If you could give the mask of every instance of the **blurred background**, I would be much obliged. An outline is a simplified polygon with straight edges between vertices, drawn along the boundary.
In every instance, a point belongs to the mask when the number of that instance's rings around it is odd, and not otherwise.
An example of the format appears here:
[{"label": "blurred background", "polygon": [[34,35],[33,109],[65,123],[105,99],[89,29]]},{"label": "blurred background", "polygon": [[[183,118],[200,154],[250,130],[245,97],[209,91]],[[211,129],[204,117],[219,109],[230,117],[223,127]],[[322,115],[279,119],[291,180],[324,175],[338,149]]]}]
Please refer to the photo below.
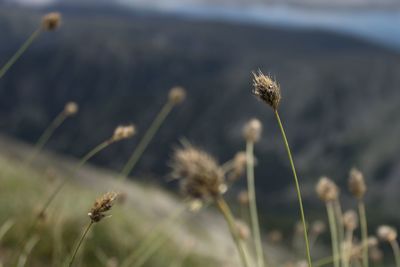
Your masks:
[{"label": "blurred background", "polygon": [[[252,80],[251,72],[259,69],[272,75],[281,84],[283,99],[280,109],[294,153],[302,183],[308,215],[313,218],[324,212],[323,205],[315,200],[314,186],[319,176],[326,175],[346,189],[349,169],[354,165],[364,172],[369,186],[367,201],[372,226],[382,221],[399,225],[400,215],[397,211],[400,183],[400,2],[396,0],[269,0],[67,0],[0,0],[0,65],[4,64],[17,48],[37,27],[42,15],[50,11],[60,11],[63,16],[63,26],[55,33],[46,33],[36,41],[0,82],[0,127],[2,135],[33,143],[68,101],[76,101],[80,106],[80,115],[66,122],[50,141],[46,149],[74,157],[79,157],[112,133],[117,124],[134,122],[140,134],[144,132],[165,101],[171,86],[180,85],[188,90],[187,100],[173,111],[132,174],[145,182],[164,184],[169,171],[167,162],[173,147],[184,137],[209,151],[224,162],[246,146],[241,132],[245,122],[254,117],[263,121],[264,130],[261,142],[256,145],[255,152],[258,162],[256,169],[257,190],[262,219],[277,225],[287,218],[298,217],[290,170],[283,145],[271,109],[251,96]],[[93,159],[94,164],[119,171],[139,139],[134,139],[111,147]],[[347,192],[343,190],[344,205],[351,206]]]}]

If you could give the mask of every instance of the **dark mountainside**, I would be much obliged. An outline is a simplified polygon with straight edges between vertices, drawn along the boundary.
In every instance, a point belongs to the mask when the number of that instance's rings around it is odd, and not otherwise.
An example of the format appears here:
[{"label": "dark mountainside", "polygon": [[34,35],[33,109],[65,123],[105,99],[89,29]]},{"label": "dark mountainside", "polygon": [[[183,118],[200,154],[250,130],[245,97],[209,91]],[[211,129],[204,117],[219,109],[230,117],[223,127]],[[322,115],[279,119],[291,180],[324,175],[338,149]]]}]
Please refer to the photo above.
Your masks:
[{"label": "dark mountainside", "polygon": [[[292,146],[309,205],[321,206],[314,201],[314,183],[320,175],[329,175],[344,186],[349,168],[355,165],[364,170],[371,186],[370,203],[383,208],[378,212],[391,214],[390,209],[398,199],[400,164],[400,116],[400,55],[346,36],[317,31],[302,31],[216,22],[194,21],[135,11],[131,13],[116,9],[82,9],[64,8],[64,24],[59,32],[42,35],[21,59],[0,82],[0,126],[2,132],[33,142],[68,100],[76,100],[81,106],[80,115],[70,120],[57,131],[48,148],[79,157],[110,135],[117,124],[135,122],[141,135],[165,101],[168,90],[172,85],[184,85],[188,90],[187,102],[175,109],[140,162],[133,175],[144,177],[153,176],[164,177],[168,174],[167,160],[172,148],[183,136],[208,150],[223,161],[227,160],[237,151],[244,148],[241,132],[243,124],[253,116],[264,122],[263,141],[255,147],[259,163],[256,170],[260,200],[267,209],[287,204],[295,195],[285,190],[293,183],[284,148],[271,109],[251,96],[251,71],[260,69],[275,76],[283,90],[283,101],[280,109]],[[35,28],[43,12],[29,10],[0,7],[0,65],[6,60]],[[138,136],[131,141],[115,145],[97,157],[95,163],[119,169],[137,142]],[[384,195],[377,193],[383,189]]]}]

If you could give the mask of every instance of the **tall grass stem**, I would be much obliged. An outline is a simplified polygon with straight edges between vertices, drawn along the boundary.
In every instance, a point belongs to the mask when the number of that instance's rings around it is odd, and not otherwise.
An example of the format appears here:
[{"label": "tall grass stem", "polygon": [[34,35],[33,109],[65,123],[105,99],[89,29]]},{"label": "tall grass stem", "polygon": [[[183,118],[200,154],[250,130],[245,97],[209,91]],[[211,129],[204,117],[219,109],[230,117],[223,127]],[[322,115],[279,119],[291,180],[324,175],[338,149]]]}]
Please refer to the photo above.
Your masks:
[{"label": "tall grass stem", "polygon": [[400,267],[400,250],[399,245],[396,240],[392,240],[391,239],[390,244],[394,253],[396,265],[396,267]]},{"label": "tall grass stem", "polygon": [[79,249],[82,244],[82,243],[90,229],[94,222],[92,221],[90,221],[90,222],[85,229],[83,233],[79,239],[75,248],[73,252],[69,261],[69,262],[68,266],[70,267],[72,266],[78,251],[79,251]]},{"label": "tall grass stem", "polygon": [[327,202],[326,205],[328,216],[329,223],[331,235],[332,249],[333,256],[334,255],[338,255],[338,257],[332,256],[334,257],[333,259],[334,267],[339,267],[340,265],[340,257],[338,241],[338,237],[336,221],[334,207],[332,202]]},{"label": "tall grass stem", "polygon": [[368,267],[369,265],[368,252],[368,228],[367,224],[366,211],[364,201],[360,199],[358,202],[358,207],[360,220],[361,234],[363,247],[362,245],[362,257],[363,267]]}]

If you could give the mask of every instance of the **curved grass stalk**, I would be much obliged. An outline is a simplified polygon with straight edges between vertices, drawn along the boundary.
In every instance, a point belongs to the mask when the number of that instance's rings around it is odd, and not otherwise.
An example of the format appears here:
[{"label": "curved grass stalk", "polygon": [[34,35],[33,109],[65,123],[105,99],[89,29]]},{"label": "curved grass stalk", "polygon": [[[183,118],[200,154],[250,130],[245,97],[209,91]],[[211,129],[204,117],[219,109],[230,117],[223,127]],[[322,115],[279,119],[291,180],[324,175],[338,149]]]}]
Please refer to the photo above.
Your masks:
[{"label": "curved grass stalk", "polygon": [[256,251],[257,263],[258,267],[264,267],[265,265],[264,260],[264,256],[261,237],[260,230],[258,214],[256,200],[255,182],[254,171],[254,143],[250,141],[246,141],[247,169],[247,180],[249,196],[249,206],[251,225],[255,246]]},{"label": "curved grass stalk", "polygon": [[70,267],[72,266],[78,251],[82,244],[86,236],[94,222],[92,221],[90,221],[90,222],[79,239],[75,248],[70,258],[68,266]]},{"label": "curved grass stalk", "polygon": [[130,256],[122,262],[120,266],[123,267],[133,266],[132,264],[142,255],[152,248],[156,244],[160,241],[158,239],[163,237],[161,234],[163,230],[167,229],[174,224],[178,222],[181,217],[187,209],[187,205],[179,208],[178,209],[156,225],[151,229],[149,234],[145,236],[144,240],[141,241],[137,247]]},{"label": "curved grass stalk", "polygon": [[234,241],[240,257],[241,262],[244,267],[250,267],[250,261],[249,256],[244,244],[240,239],[237,232],[237,228],[236,227],[234,218],[231,212],[229,207],[225,201],[222,197],[220,197],[215,199],[217,207],[224,217],[228,225],[229,229],[230,232]]},{"label": "curved grass stalk", "polygon": [[362,259],[363,267],[367,267],[369,266],[368,249],[368,230],[366,214],[365,205],[363,201],[364,200],[359,200],[358,205],[359,214],[362,240],[362,244],[364,244],[362,247]]},{"label": "curved grass stalk", "polygon": [[306,251],[307,259],[309,267],[312,267],[312,262],[311,258],[310,245],[308,238],[308,234],[305,216],[302,199],[300,187],[298,178],[292,155],[286,135],[284,128],[279,115],[278,110],[275,109],[274,113],[281,132],[282,138],[283,139],[290,163],[293,174],[296,189],[301,217],[303,227],[304,231],[304,236],[306,248]]},{"label": "curved grass stalk", "polygon": [[34,236],[27,242],[24,248],[24,253],[20,255],[17,263],[17,267],[24,267],[26,263],[27,259],[31,253],[33,249],[38,242],[40,237]]},{"label": "curved grass stalk", "polygon": [[1,241],[10,229],[15,225],[15,221],[12,219],[8,219],[8,220],[4,222],[0,228],[0,243]]},{"label": "curved grass stalk", "polygon": [[29,47],[33,42],[40,34],[42,31],[42,29],[40,28],[36,30],[29,36],[29,37],[21,46],[16,52],[5,64],[0,70],[0,80],[6,73],[15,63],[21,56]]},{"label": "curved grass stalk", "polygon": [[138,145],[135,149],[128,161],[124,166],[121,172],[120,179],[126,179],[138,162],[149,144],[174,106],[176,104],[169,100],[168,100],[156,117],[140,141]]},{"label": "curved grass stalk", "polygon": [[396,240],[392,240],[391,242],[390,240],[390,244],[392,248],[394,255],[395,259],[396,267],[400,267],[400,250],[399,245]]},{"label": "curved grass stalk", "polygon": [[331,235],[332,246],[332,250],[333,254],[331,255],[338,255],[338,256],[333,258],[334,267],[339,267],[340,265],[340,256],[338,244],[337,231],[336,221],[334,209],[333,205],[331,202],[327,202],[326,205],[328,216],[329,223]]}]

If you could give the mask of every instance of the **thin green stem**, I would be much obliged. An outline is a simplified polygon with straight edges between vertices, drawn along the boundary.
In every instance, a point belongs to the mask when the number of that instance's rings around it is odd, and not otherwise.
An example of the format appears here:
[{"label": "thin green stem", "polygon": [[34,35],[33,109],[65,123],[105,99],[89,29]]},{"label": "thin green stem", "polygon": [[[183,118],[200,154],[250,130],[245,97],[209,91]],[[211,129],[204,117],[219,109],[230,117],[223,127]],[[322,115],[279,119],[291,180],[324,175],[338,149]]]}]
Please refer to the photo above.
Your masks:
[{"label": "thin green stem", "polygon": [[72,266],[78,251],[79,251],[79,249],[82,244],[82,243],[90,229],[94,222],[92,220],[88,225],[84,231],[77,244],[70,259],[68,266],[70,267]]},{"label": "thin green stem", "polygon": [[308,238],[308,234],[305,216],[302,199],[300,187],[298,179],[297,174],[292,155],[287,139],[284,128],[277,110],[275,110],[275,114],[281,133],[285,146],[289,159],[294,178],[299,205],[301,217],[302,222],[304,231],[304,237],[305,241],[307,258],[309,267],[312,267],[312,262],[311,257],[310,246]]},{"label": "thin green stem", "polygon": [[15,223],[13,219],[8,219],[8,220],[4,222],[0,228],[0,243],[1,241],[6,234],[15,224]]},{"label": "thin green stem", "polygon": [[342,248],[341,256],[343,264],[343,267],[348,267],[350,266],[351,254],[353,243],[353,231],[352,229],[348,229],[346,232],[345,244]]},{"label": "thin green stem", "polygon": [[247,179],[249,199],[249,206],[251,225],[255,246],[256,251],[257,263],[258,267],[265,267],[264,258],[260,230],[258,214],[257,210],[256,197],[255,185],[254,168],[254,144],[251,140],[246,142],[247,168]]},{"label": "thin green stem", "polygon": [[146,132],[136,148],[132,154],[128,161],[122,169],[120,179],[126,179],[138,162],[147,147],[168,115],[171,111],[175,104],[171,101],[167,101],[167,102],[160,111],[149,128]]},{"label": "thin green stem", "polygon": [[363,267],[368,267],[369,263],[368,254],[368,230],[366,214],[365,205],[363,201],[364,200],[359,200],[358,205],[359,214],[362,240],[362,244],[364,244],[362,247],[362,257]]},{"label": "thin green stem", "polygon": [[0,80],[6,73],[14,64],[27,49],[39,35],[42,32],[40,27],[39,29],[35,30],[30,36],[21,46],[16,52],[6,63],[0,70]]},{"label": "thin green stem", "polygon": [[[343,219],[343,214],[341,206],[339,199],[337,199],[336,201],[335,199],[333,206],[334,204],[335,216],[337,225],[338,235],[338,244],[342,244],[345,239],[345,233]],[[339,253],[340,256],[342,254],[342,250],[340,248]]]},{"label": "thin green stem", "polygon": [[334,267],[339,267],[340,263],[340,257],[338,243],[337,230],[335,214],[333,204],[329,201],[326,205],[330,229],[331,234],[332,248],[333,255],[338,255],[338,257],[334,257]]},{"label": "thin green stem", "polygon": [[67,117],[66,113],[63,110],[50,124],[45,130],[38,140],[35,145],[34,151],[28,159],[27,164],[30,165],[43,148],[53,134],[56,129],[62,124]]},{"label": "thin green stem", "polygon": [[247,252],[243,243],[238,235],[235,220],[229,207],[225,201],[222,197],[218,197],[217,199],[216,197],[216,204],[218,208],[224,217],[228,225],[231,234],[237,248],[242,263],[244,267],[250,267],[250,265]]},{"label": "thin green stem", "polygon": [[391,242],[390,240],[390,244],[391,246],[395,257],[396,267],[400,267],[400,250],[399,245],[396,240],[392,240]]}]

